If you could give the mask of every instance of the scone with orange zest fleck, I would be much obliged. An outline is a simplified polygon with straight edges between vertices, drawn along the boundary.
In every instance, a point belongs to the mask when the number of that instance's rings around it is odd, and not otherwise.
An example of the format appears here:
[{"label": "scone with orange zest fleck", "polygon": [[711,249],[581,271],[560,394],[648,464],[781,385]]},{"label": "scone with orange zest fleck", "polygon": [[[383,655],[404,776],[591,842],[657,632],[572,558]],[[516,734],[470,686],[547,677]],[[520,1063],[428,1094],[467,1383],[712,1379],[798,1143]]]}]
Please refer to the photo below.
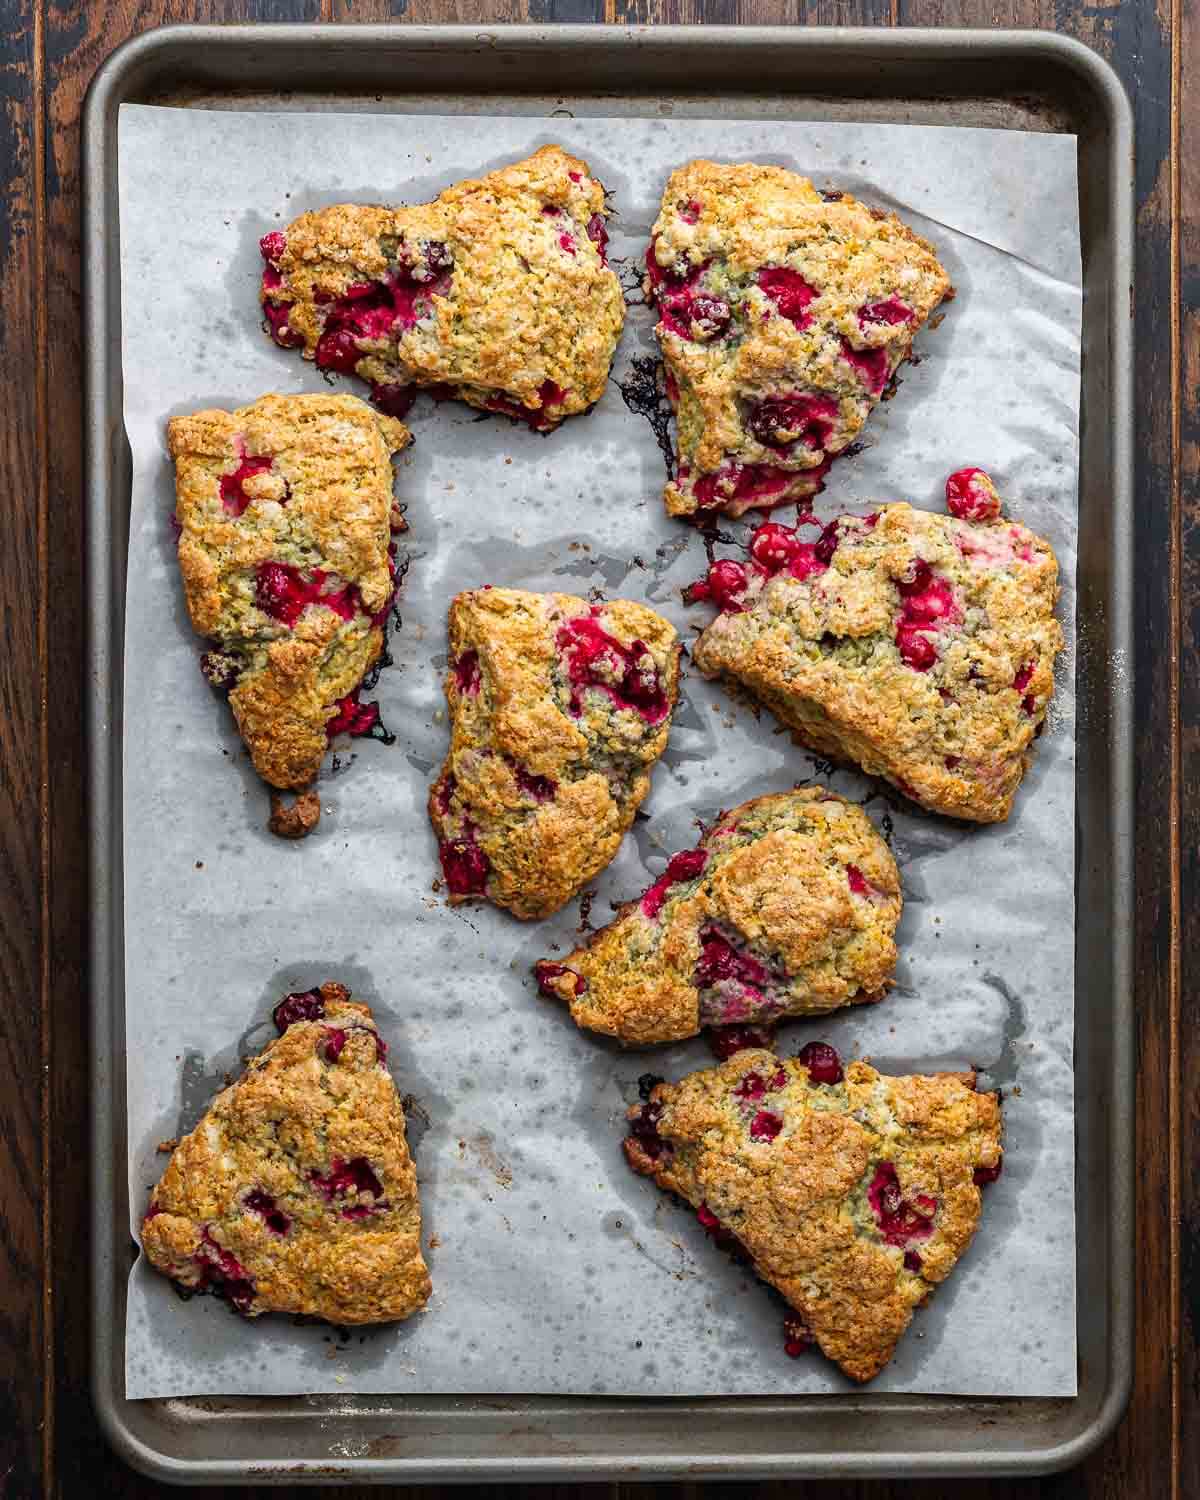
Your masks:
[{"label": "scone with orange zest fleck", "polygon": [[952,474],[947,486],[950,516],[927,513],[898,502],[865,517],[840,516],[806,542],[798,529],[765,522],[752,536],[749,561],[719,560],[684,597],[714,601],[722,611],[692,647],[693,662],[705,676],[726,678],[768,706],[809,748],[890,780],[908,797],[933,811],[977,822],[1004,821],[1028,765],[1053,692],[1055,659],[1064,637],[1054,613],[1058,592],[1058,564],[1048,541],[1000,515],[1000,499],[982,469]]},{"label": "scone with orange zest fleck", "polygon": [[176,469],[178,558],[192,625],[213,647],[200,661],[206,679],[226,693],[257,773],[280,790],[303,787],[314,780],[332,735],[378,733],[378,708],[358,701],[363,678],[381,656],[385,625],[397,587],[394,535],[406,525],[393,499],[392,455],[411,441],[406,427],[353,397],[326,393],[288,396],[268,395],[237,411],[208,410],[170,419],[167,438]]},{"label": "scone with orange zest fleck", "polygon": [[674,854],[658,881],[562,961],[543,960],[534,967],[541,990],[568,1003],[576,1024],[639,1045],[681,1040],[708,1026],[720,1027],[826,1013],[850,1004],[882,999],[897,959],[893,936],[902,910],[900,878],[889,849],[861,809],[818,786],[756,798],[720,816],[695,848]]},{"label": "scone with orange zest fleck", "polygon": [[749,1259],[757,1275],[777,1289],[795,1311],[785,1321],[785,1351],[795,1357],[815,1344],[853,1380],[869,1381],[887,1365],[917,1306],[949,1275],[973,1238],[981,1213],[981,1187],[999,1176],[1002,1159],[999,1096],[975,1091],[974,1073],[886,1077],[862,1061],[842,1065],[832,1046],[811,1042],[792,1060],[763,1049],[742,1050],[717,1067],[645,1089],[645,1102],[632,1108],[624,1149],[630,1167],[690,1202],[705,1230],[724,1248]]},{"label": "scone with orange zest fleck", "polygon": [[811,496],[819,490],[833,458],[853,442],[911,349],[914,336],[953,290],[932,246],[892,215],[872,209],[844,193],[820,193],[808,179],[779,167],[696,161],[679,168],[669,179],[647,253],[645,291],[656,307],[667,390],[677,418],[677,468],[664,493],[668,511],[676,516],[721,510],[732,515]]},{"label": "scone with orange zest fleck", "polygon": [[444,685],[452,721],[450,752],[430,793],[429,810],[451,903],[483,896],[523,919],[545,917],[560,908],[611,861],[649,789],[651,770],[665,748],[677,694],[679,645],[671,623],[641,604],[623,600],[594,604],[574,596],[488,587],[457,595],[449,610],[450,667]]},{"label": "scone with orange zest fleck", "polygon": [[313,211],[261,239],[264,269],[261,298],[271,336],[283,347],[298,347],[324,371],[356,374],[371,384],[375,405],[395,416],[405,415],[419,387],[524,421],[537,430],[550,431],[566,417],[587,410],[602,396],[625,313],[619,279],[608,266],[605,193],[586,163],[551,144],[521,162],[450,187],[432,203],[401,207],[344,204]]},{"label": "scone with orange zest fleck", "polygon": [[186,1293],[212,1292],[246,1317],[279,1311],[315,1317],[343,1326],[403,1320],[426,1305],[432,1287],[421,1249],[421,1221],[416,1177],[407,1147],[405,1119],[395,1084],[386,1066],[387,1048],[366,1005],[351,1001],[346,987],[331,981],[314,990],[284,997],[273,1014],[281,1035],[250,1063],[240,1079],[217,1096],[198,1126],[177,1145],[150,1202],[140,1233],[148,1261]]}]

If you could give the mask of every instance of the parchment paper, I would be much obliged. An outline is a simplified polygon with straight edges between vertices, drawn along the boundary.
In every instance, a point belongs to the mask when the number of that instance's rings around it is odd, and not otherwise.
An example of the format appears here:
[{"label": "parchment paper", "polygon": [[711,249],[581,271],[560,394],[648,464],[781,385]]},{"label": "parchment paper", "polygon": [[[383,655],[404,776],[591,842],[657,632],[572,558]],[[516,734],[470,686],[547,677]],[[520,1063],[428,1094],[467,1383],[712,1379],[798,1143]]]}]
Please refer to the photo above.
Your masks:
[{"label": "parchment paper", "polygon": [[[419,200],[555,140],[585,156],[614,195],[613,256],[640,255],[668,169],[694,155],[777,161],[900,212],[935,243],[959,291],[939,331],[925,331],[897,398],[871,417],[865,452],[834,465],[819,514],[896,498],[940,510],[945,474],[969,462],[989,468],[1015,517],[1052,539],[1063,569],[1062,619],[1073,643],[1081,289],[1074,138],[977,130],[737,120],[249,114],[123,106],[119,137],[126,423],[134,457],[125,666],[124,802],[131,1234],[165,1161],[154,1145],[191,1127],[227,1072],[269,1038],[269,1007],[283,992],[338,977],[376,1009],[408,1109],[435,1295],[423,1316],[349,1338],[274,1316],[243,1323],[215,1298],[184,1302],[139,1259],[130,1273],[125,1366],[130,1397],[327,1392],[733,1394],[843,1391],[849,1384],[820,1356],[791,1361],[782,1352],[781,1304],[708,1242],[694,1218],[623,1164],[622,1114],[645,1070],[673,1077],[712,1061],[703,1041],[632,1055],[576,1030],[563,1009],[535,994],[530,963],[572,943],[581,907],[529,926],[489,908],[450,911],[432,891],[437,856],[423,807],[448,737],[440,688],[449,597],[481,583],[645,599],[689,634],[708,614],[682,607],[679,588],[703,570],[701,539],[662,511],[663,464],[648,424],[628,411],[614,382],[597,410],[546,438],[455,404],[418,403],[397,483],[411,526],[402,623],[376,693],[396,744],[358,742],[324,781],[320,832],[293,846],[265,832],[266,803],[223,704],[204,685],[176,571],[164,423],[171,413],[317,387],[322,376],[262,334],[256,300],[259,237],[307,208],[337,201]],[[1073,650],[1061,662],[1054,711],[1009,822],[975,829],[896,811],[863,777],[822,776],[890,829],[906,892],[897,987],[885,1003],[781,1030],[785,1050],[818,1036],[891,1072],[976,1065],[1006,1093],[1006,1161],[968,1255],[922,1311],[874,1390],[1056,1396],[1076,1392],[1073,1176]],[[815,764],[782,734],[691,673],[642,819],[595,887],[592,922],[641,890],[719,808],[817,776]],[[649,312],[632,310],[614,373],[653,349]]]}]

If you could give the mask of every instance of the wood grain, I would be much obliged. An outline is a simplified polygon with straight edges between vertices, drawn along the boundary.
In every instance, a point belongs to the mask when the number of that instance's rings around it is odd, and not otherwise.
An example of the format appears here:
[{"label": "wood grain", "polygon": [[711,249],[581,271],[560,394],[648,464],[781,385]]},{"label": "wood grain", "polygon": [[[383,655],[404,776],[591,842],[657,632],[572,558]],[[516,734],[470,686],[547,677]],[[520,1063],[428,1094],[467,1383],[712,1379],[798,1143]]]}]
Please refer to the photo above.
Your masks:
[{"label": "wood grain", "polygon": [[[1200,1038],[1192,1023],[1200,936],[1200,428],[1194,395],[1200,386],[1200,167],[1189,165],[1190,149],[1200,151],[1200,116],[1187,86],[1200,84],[1200,16],[1176,5],[1050,0],[112,0],[8,0],[0,24],[5,106],[0,121],[5,193],[0,212],[0,371],[8,417],[0,437],[5,515],[0,584],[6,648],[0,656],[0,920],[0,1057],[8,1082],[0,1104],[0,1500],[102,1496],[124,1500],[168,1493],[120,1466],[101,1441],[87,1398],[85,917],[81,643],[82,557],[79,284],[79,118],[85,88],[97,66],[126,37],[171,20],[626,21],[1046,26],[1076,35],[1112,59],[1129,88],[1137,116],[1138,748],[1139,1333],[1134,1408],[1114,1439],[1077,1472],[1040,1481],[738,1486],[748,1500],[817,1495],[829,1500],[1180,1500],[1199,1495],[1200,1170],[1181,1154],[1200,1126]],[[529,1494],[519,1487],[483,1486],[472,1491],[415,1488],[413,1499]],[[638,1500],[664,1496],[662,1487],[602,1484],[585,1493]],[[555,1485],[537,1493],[558,1500],[586,1490]],[[205,1492],[229,1500],[262,1492],[237,1487]],[[699,1497],[698,1485],[666,1489],[673,1500]],[[367,1500],[380,1490],[338,1490]]]}]

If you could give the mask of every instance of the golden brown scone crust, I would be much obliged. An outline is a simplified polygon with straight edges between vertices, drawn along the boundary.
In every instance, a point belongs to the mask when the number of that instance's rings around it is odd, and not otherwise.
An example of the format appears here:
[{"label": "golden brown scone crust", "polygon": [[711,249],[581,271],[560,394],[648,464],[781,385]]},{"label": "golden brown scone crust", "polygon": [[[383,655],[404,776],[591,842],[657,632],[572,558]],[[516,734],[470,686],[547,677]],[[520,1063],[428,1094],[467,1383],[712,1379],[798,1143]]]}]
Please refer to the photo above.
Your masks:
[{"label": "golden brown scone crust", "polygon": [[836,1085],[813,1082],[801,1061],[755,1048],[738,1052],[720,1066],[654,1087],[649,1103],[629,1110],[635,1128],[624,1144],[632,1168],[691,1202],[711,1230],[710,1215],[742,1244],[758,1275],[782,1292],[824,1352],[853,1380],[868,1381],[887,1364],[916,1307],[950,1272],[969,1244],[979,1219],[982,1199],[973,1174],[994,1178],[1001,1162],[1001,1121],[998,1095],[973,1091],[973,1074],[885,1077],[864,1062],[851,1062]]},{"label": "golden brown scone crust", "polygon": [[593,605],[581,597],[485,587],[456,596],[449,610],[450,668],[443,684],[452,720],[450,753],[431,791],[429,807],[451,903],[482,895],[521,918],[541,918],[557,910],[611,861],[649,789],[651,768],[665,749],[677,694],[679,645],[671,623],[639,603],[622,600]]},{"label": "golden brown scone crust", "polygon": [[216,1291],[247,1317],[269,1312],[304,1314],[346,1326],[404,1319],[424,1306],[432,1288],[421,1250],[421,1221],[416,1178],[407,1147],[404,1114],[370,1010],[336,982],[320,988],[316,1018],[296,1021],[251,1062],[240,1079],[217,1096],[202,1121],[178,1144],[154,1193],[141,1231],[149,1262],[184,1289]]},{"label": "golden brown scone crust", "polygon": [[[810,748],[888,779],[910,798],[933,811],[978,822],[1004,821],[1032,755],[1032,742],[1046,715],[1054,685],[1053,665],[1064,639],[1054,612],[1058,591],[1058,564],[1048,541],[1010,521],[977,522],[923,512],[898,502],[880,508],[875,518],[840,517],[822,533],[827,547],[836,542],[826,565],[809,572],[813,542],[797,564],[806,577],[743,564],[746,585],[694,643],[692,658],[701,673],[738,683],[770,708]],[[923,671],[910,663],[932,660]],[[770,524],[772,535],[790,530]]]},{"label": "golden brown scone crust", "polygon": [[383,628],[395,587],[388,539],[405,525],[393,501],[392,455],[411,441],[407,428],[353,397],[323,393],[291,396],[268,395],[237,411],[209,410],[173,418],[168,422],[168,445],[175,463],[179,561],[191,623],[216,648],[201,661],[209,681],[229,689],[230,704],[259,776],[276,788],[300,788],[315,778],[328,744],[326,727],[339,701],[354,693],[382,650]]},{"label": "golden brown scone crust", "polygon": [[720,816],[695,849],[673,857],[662,877],[638,900],[622,906],[615,920],[562,960],[544,960],[534,967],[542,991],[567,1002],[577,1024],[636,1045],[676,1041],[696,1034],[702,1026],[779,1020],[783,1016],[819,1014],[882,997],[896,962],[894,933],[903,906],[899,874],[886,844],[862,810],[818,786],[754,799]]},{"label": "golden brown scone crust", "polygon": [[854,441],[928,317],[953,290],[932,246],[897,219],[841,194],[829,202],[806,178],[778,167],[696,160],[671,174],[652,233],[645,286],[659,311],[658,333],[677,419],[679,469],[664,491],[668,513],[681,516],[712,508],[735,515],[815,494],[833,457]]},{"label": "golden brown scone crust", "polygon": [[267,264],[261,297],[276,343],[299,345],[322,368],[356,373],[377,388],[381,408],[402,414],[406,387],[433,387],[482,409],[508,412],[545,431],[595,403],[603,393],[625,315],[618,277],[607,267],[604,192],[585,162],[547,145],[530,157],[476,180],[459,182],[430,204],[401,207],[342,205],[309,212],[262,242]]}]

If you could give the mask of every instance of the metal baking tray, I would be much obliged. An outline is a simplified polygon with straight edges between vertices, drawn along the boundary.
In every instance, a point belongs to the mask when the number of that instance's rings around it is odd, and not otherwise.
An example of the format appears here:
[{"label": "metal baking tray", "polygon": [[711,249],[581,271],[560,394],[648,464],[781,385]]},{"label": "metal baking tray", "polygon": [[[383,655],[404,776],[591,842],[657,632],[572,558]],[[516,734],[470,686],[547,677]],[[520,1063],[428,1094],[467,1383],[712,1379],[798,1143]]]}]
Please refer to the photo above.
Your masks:
[{"label": "metal baking tray", "polygon": [[[1078,42],[1044,32],[724,27],[247,25],[166,27],[131,40],[108,59],[89,89],[84,121],[84,291],[86,331],[90,781],[93,1391],[109,1439],[129,1463],[164,1480],[194,1484],[739,1478],[1040,1473],[1076,1464],[1113,1429],[1126,1405],[1132,1377],[1132,642],[1131,341],[1132,129],[1129,105],[1113,70]],[[131,459],[123,431],[116,116],[124,101],[211,108],[549,114],[585,104],[603,114],[764,117],[974,126],[1077,134],[1084,294],[1079,561],[1076,1020],[1079,1395],[1074,1399],[974,1399],[858,1393],[818,1397],[636,1400],[539,1397],[327,1397],[126,1401],[123,1380],[124,1289],[131,1259],[126,1182],[121,785],[122,654]]]}]

